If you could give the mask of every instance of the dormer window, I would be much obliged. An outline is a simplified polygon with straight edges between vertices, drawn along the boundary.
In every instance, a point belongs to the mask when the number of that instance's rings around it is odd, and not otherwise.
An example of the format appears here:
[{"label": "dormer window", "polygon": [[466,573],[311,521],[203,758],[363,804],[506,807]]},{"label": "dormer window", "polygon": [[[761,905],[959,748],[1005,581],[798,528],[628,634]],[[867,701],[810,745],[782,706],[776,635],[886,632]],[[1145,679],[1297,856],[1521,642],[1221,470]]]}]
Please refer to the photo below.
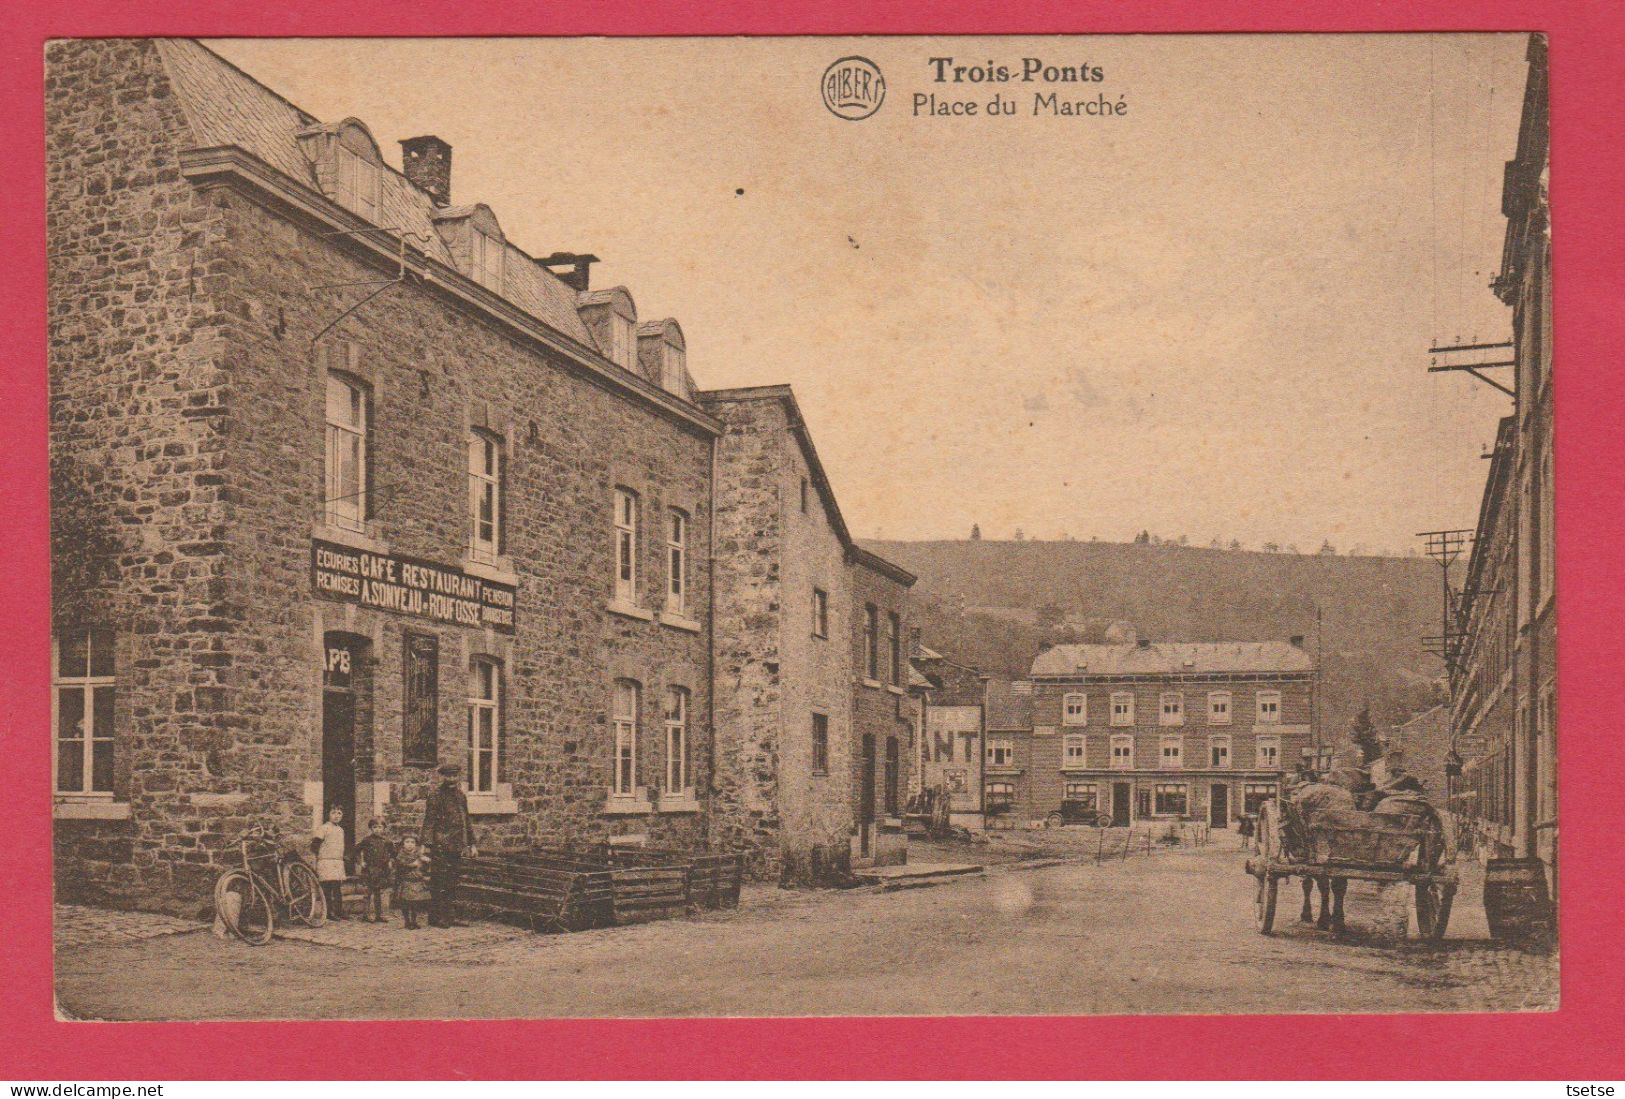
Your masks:
[{"label": "dormer window", "polygon": [[335,143],[336,199],[347,208],[370,221],[376,221],[378,217],[380,176],[379,166],[341,143]]},{"label": "dormer window", "polygon": [[471,242],[472,276],[478,283],[495,292],[501,293],[503,288],[503,266],[506,249],[503,241],[491,234],[476,229],[472,234]]},{"label": "dormer window", "polygon": [[609,330],[610,350],[609,358],[615,363],[628,369],[636,369],[636,348],[635,321],[617,314],[611,314]]}]

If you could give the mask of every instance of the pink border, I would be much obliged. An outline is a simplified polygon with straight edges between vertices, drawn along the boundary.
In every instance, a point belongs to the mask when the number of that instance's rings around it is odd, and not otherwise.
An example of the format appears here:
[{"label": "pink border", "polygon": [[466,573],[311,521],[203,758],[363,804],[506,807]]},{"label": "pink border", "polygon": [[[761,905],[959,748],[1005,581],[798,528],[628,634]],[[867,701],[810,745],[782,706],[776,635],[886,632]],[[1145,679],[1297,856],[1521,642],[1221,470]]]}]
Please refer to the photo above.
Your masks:
[{"label": "pink border", "polygon": [[[1618,365],[1624,292],[1617,232],[1625,154],[1615,113],[1625,24],[1604,2],[1542,2],[1225,0],[1200,7],[1149,0],[1006,0],[953,6],[910,0],[888,6],[821,1],[769,6],[612,0],[590,6],[467,0],[453,8],[414,0],[294,0],[258,10],[200,0],[86,0],[13,6],[0,80],[5,100],[3,177],[13,229],[0,277],[6,308],[0,326],[12,359],[0,377],[0,437],[6,441],[0,507],[8,583],[0,588],[0,711],[14,730],[0,755],[0,778],[20,795],[0,801],[0,881],[9,897],[0,927],[0,1076],[41,1079],[691,1077],[1114,1078],[1618,1078],[1625,1041],[1625,960],[1614,928],[1624,843],[1613,834],[1622,756],[1610,716],[1622,654],[1614,603],[1625,586],[1625,505],[1616,461],[1625,456],[1625,424],[1606,396]],[[50,36],[180,35],[691,34],[1466,30],[1544,30],[1551,35],[1557,334],[1563,658],[1564,951],[1563,1009],[1553,1014],[1456,1016],[883,1019],[274,1024],[60,1024],[52,1016],[50,933],[48,754],[48,609],[43,188],[43,41]]]}]

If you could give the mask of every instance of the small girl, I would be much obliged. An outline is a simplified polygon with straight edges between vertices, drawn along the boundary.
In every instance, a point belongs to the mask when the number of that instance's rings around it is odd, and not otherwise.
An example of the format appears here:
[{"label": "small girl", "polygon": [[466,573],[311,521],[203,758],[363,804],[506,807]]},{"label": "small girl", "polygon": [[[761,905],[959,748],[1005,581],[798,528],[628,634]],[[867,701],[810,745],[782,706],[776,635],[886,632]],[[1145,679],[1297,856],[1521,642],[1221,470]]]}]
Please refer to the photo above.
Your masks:
[{"label": "small girl", "polygon": [[355,846],[355,860],[357,872],[367,890],[363,918],[368,922],[378,923],[385,921],[383,895],[392,884],[396,853],[395,844],[384,834],[382,818],[374,817],[369,824],[369,835]]},{"label": "small girl", "polygon": [[342,886],[346,878],[346,839],[342,824],[344,815],[342,807],[335,805],[329,809],[327,821],[316,829],[312,838],[312,847],[316,850],[317,874],[326,900],[328,918],[335,920],[344,920]]},{"label": "small girl", "polygon": [[409,834],[402,838],[400,851],[395,861],[395,899],[403,914],[405,929],[417,929],[421,926],[417,918],[431,899],[427,881],[429,858],[420,847],[416,836]]}]

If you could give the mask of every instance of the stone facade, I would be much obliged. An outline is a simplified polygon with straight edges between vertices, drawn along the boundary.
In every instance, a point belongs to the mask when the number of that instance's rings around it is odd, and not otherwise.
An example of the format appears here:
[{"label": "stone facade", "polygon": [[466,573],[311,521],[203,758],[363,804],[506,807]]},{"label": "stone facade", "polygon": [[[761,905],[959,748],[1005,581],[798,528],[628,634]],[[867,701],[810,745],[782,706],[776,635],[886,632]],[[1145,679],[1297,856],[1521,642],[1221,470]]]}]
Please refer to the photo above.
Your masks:
[{"label": "stone facade", "polygon": [[[53,614],[61,706],[100,706],[80,657],[83,637],[111,650],[111,779],[100,774],[102,747],[60,746],[56,867],[62,892],[144,903],[203,899],[234,835],[256,822],[304,832],[329,800],[352,801],[359,821],[381,814],[400,829],[417,825],[433,761],[465,761],[475,656],[500,667],[500,742],[492,790],[472,799],[482,843],[576,843],[637,834],[660,846],[704,846],[711,787],[709,604],[712,443],[719,428],[703,411],[599,355],[573,315],[573,294],[505,242],[506,279],[479,285],[426,231],[406,264],[321,188],[321,171],[297,179],[273,159],[313,121],[193,44],[106,40],[53,43],[48,58]],[[426,562],[518,589],[514,631],[446,623],[332,599],[313,585],[313,541],[392,559]],[[336,526],[325,502],[324,388],[335,370],[367,394],[367,517],[359,530]],[[471,557],[469,439],[478,430],[500,441],[503,546],[494,560]],[[324,677],[336,645],[350,662],[355,789],[324,790]],[[405,646],[415,637],[437,646],[437,689],[417,710],[436,730],[429,760],[405,758]],[[639,684],[635,794],[611,799],[615,681]],[[630,605],[615,604],[617,489],[635,493],[637,584]],[[664,792],[668,688],[687,691],[684,789]],[[375,216],[431,223],[433,200],[385,168]],[[241,111],[244,134],[268,134],[253,152],[212,153],[199,108]],[[683,609],[670,605],[670,516],[685,517]],[[345,310],[393,277],[400,280],[346,316]]]},{"label": "stone facade", "polygon": [[885,805],[887,741],[898,739],[900,789],[907,789],[914,746],[911,718],[918,704],[905,683],[864,685],[864,612],[871,603],[884,624],[895,614],[906,676],[907,590],[913,577],[852,544],[788,386],[701,393],[701,402],[725,427],[717,446],[715,651],[718,681],[716,833],[725,844],[747,850],[755,875],[799,882],[841,875],[853,856],[865,857],[862,786],[865,737],[873,737],[875,805]]},{"label": "stone facade", "polygon": [[[991,820],[1015,825],[1045,819],[1067,800],[1084,802],[1121,825],[1143,820],[1195,818],[1223,828],[1255,808],[1316,743],[1313,727],[1315,672],[1311,659],[1296,639],[1291,643],[1154,643],[1060,646],[1039,655],[1032,669],[1031,729],[988,734],[985,772]],[[1002,799],[1008,807],[995,815],[991,804]]]}]

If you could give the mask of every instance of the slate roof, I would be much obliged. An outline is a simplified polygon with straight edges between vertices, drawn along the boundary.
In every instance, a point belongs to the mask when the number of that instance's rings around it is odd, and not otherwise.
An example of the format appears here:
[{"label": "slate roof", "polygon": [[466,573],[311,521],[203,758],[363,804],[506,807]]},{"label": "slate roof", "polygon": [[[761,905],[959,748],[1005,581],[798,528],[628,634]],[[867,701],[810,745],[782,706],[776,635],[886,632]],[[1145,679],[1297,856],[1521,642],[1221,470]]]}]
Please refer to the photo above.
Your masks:
[{"label": "slate roof", "polygon": [[1281,641],[1257,642],[1177,642],[1113,645],[1058,645],[1038,655],[1032,663],[1032,676],[1199,674],[1300,671],[1313,670],[1313,660],[1303,649]]},{"label": "slate roof", "polygon": [[1014,680],[995,678],[988,680],[986,698],[986,728],[990,731],[1031,729],[1033,724],[1033,696],[1030,692],[1016,693]]},{"label": "slate roof", "polygon": [[[198,147],[238,146],[285,175],[319,191],[313,167],[298,144],[298,133],[322,123],[193,39],[157,39],[157,47]],[[502,297],[544,323],[590,349],[596,346],[576,310],[575,291],[510,242],[504,267]],[[417,234],[430,242],[426,251],[433,260],[456,267],[435,225],[435,216],[445,217],[449,211],[437,208],[427,194],[386,163],[380,179],[379,226]]]}]

